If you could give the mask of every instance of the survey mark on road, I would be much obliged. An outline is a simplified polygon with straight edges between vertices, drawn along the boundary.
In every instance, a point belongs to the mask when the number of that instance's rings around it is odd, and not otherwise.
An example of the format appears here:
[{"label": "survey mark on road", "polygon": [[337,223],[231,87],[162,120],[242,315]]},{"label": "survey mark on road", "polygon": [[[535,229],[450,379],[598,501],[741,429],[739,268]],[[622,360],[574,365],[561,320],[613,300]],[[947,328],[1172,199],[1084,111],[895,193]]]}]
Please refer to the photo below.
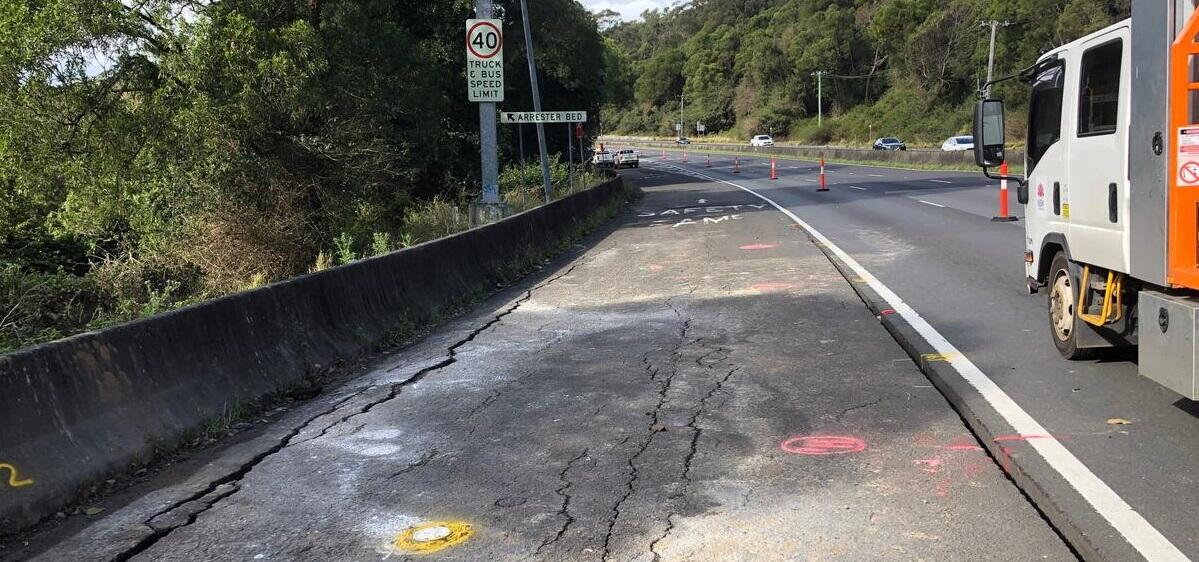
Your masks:
[{"label": "survey mark on road", "polygon": [[400,533],[394,540],[394,547],[397,552],[412,554],[424,554],[437,552],[457,545],[469,539],[474,533],[473,525],[458,521],[438,521],[423,523],[411,526]]},{"label": "survey mark on road", "polygon": [[866,449],[867,445],[862,439],[850,436],[822,435],[792,437],[786,440],[780,446],[786,452],[799,455],[819,456],[847,454],[860,452]]}]

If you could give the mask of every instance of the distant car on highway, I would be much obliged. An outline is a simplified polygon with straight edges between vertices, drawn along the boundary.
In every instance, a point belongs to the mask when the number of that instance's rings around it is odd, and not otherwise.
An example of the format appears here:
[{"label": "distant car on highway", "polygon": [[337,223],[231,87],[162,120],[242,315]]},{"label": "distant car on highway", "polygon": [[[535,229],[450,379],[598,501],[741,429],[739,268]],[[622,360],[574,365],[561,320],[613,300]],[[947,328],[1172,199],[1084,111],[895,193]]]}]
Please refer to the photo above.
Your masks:
[{"label": "distant car on highway", "polygon": [[676,143],[680,145],[687,145],[691,144],[691,142],[688,138],[684,137],[680,137],[676,139]]},{"label": "distant car on highway", "polygon": [[750,142],[751,146],[757,147],[774,146],[774,141],[770,135],[757,135],[752,138]]},{"label": "distant car on highway", "polygon": [[607,150],[596,151],[591,160],[593,165],[600,167],[609,167],[614,165],[614,156],[612,152]]},{"label": "distant car on highway", "polygon": [[884,150],[893,151],[897,150],[904,151],[908,148],[905,143],[899,139],[894,137],[885,137],[879,138],[873,143],[873,150]]},{"label": "distant car on highway", "polygon": [[962,151],[973,150],[974,146],[974,140],[972,136],[958,136],[947,139],[942,145],[942,151]]},{"label": "distant car on highway", "polygon": [[616,168],[628,167],[639,168],[639,155],[636,150],[628,149],[621,149],[616,154],[614,158],[613,163]]}]

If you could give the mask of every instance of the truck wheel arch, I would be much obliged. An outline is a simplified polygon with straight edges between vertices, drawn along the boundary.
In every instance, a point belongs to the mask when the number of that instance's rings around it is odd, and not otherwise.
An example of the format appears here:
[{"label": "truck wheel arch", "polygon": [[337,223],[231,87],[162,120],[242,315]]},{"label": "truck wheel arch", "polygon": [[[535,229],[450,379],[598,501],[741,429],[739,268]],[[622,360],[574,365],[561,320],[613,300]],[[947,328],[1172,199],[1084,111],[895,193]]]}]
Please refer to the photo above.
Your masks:
[{"label": "truck wheel arch", "polygon": [[1041,242],[1039,255],[1037,277],[1037,282],[1043,285],[1048,282],[1048,278],[1054,256],[1060,252],[1064,252],[1068,261],[1072,260],[1068,244],[1064,236],[1060,233],[1048,233]]}]

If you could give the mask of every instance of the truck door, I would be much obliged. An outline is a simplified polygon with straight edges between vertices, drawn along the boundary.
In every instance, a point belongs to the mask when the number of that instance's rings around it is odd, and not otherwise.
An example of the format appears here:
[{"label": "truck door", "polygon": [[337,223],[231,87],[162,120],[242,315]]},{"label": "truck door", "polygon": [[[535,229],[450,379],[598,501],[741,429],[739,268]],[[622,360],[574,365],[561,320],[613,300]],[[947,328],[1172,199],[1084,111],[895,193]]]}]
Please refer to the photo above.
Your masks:
[{"label": "truck door", "polygon": [[1053,257],[1040,255],[1047,237],[1055,233],[1064,238],[1066,225],[1062,216],[1066,178],[1067,139],[1063,137],[1065,76],[1069,67],[1064,60],[1057,59],[1044,64],[1032,81],[1026,157],[1026,172],[1028,176],[1029,199],[1025,209],[1026,225],[1026,249],[1033,252],[1036,262],[1026,264],[1028,278],[1036,278],[1041,262]]},{"label": "truck door", "polygon": [[1071,50],[1070,60],[1074,63],[1067,82],[1078,86],[1067,90],[1074,94],[1070,104],[1073,119],[1066,120],[1070,139],[1068,165],[1068,208],[1062,211],[1068,223],[1070,248],[1073,259],[1119,272],[1128,273],[1127,184],[1127,137],[1130,93],[1129,68],[1129,29],[1123,26]]}]

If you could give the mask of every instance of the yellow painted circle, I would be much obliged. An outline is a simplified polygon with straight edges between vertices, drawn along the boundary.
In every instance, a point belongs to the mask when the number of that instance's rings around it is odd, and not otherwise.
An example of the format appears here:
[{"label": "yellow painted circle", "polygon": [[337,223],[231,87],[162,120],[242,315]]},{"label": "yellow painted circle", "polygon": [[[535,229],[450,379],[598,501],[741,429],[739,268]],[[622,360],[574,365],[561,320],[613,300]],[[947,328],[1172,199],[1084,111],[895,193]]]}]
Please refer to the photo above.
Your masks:
[{"label": "yellow painted circle", "polygon": [[436,552],[464,542],[474,533],[471,525],[463,522],[425,522],[406,529],[397,536],[394,541],[395,548],[406,553],[419,554]]}]

